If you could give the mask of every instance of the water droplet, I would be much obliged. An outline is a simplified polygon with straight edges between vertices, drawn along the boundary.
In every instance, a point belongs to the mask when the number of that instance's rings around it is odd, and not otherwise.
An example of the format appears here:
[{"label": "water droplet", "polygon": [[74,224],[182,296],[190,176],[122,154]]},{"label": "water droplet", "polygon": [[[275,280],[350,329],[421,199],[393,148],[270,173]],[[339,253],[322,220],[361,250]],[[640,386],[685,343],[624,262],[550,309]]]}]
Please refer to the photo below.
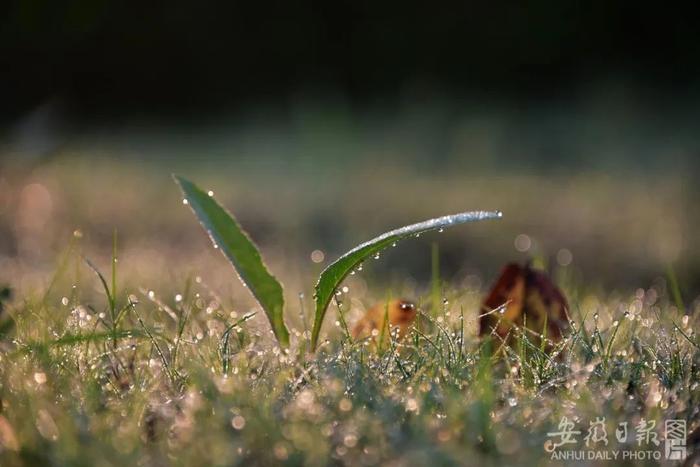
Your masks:
[{"label": "water droplet", "polygon": [[569,249],[563,248],[558,251],[556,257],[557,262],[560,266],[565,267],[571,264],[573,260],[573,255]]},{"label": "water droplet", "polygon": [[176,294],[174,298],[175,298],[175,302],[181,302],[183,298],[181,294]]},{"label": "water droplet", "polygon": [[242,430],[244,427],[246,422],[244,417],[240,415],[236,415],[232,420],[231,423],[232,427],[237,430]]},{"label": "water droplet", "polygon": [[324,261],[325,257],[325,255],[323,251],[318,249],[316,249],[311,252],[310,257],[313,263],[320,263]]},{"label": "water droplet", "polygon": [[520,234],[515,238],[514,243],[515,249],[520,252],[527,252],[532,247],[532,242],[529,236],[525,234]]}]

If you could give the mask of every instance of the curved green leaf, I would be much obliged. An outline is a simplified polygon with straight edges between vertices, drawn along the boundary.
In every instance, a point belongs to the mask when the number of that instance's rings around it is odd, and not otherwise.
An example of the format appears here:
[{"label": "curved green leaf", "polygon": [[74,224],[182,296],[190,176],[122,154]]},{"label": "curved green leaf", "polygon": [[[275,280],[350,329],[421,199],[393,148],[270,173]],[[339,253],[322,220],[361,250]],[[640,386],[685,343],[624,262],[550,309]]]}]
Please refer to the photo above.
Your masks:
[{"label": "curved green leaf", "polygon": [[354,248],[343,255],[323,270],[315,287],[315,319],[312,334],[312,350],[316,348],[321,326],[329,303],[338,286],[345,277],[363,261],[398,241],[408,237],[417,235],[423,232],[441,229],[464,223],[489,219],[496,219],[502,217],[501,211],[471,211],[432,219],[393,230],[385,233]]},{"label": "curved green leaf", "polygon": [[214,243],[222,252],[234,267],[244,285],[250,290],[265,312],[269,320],[275,335],[280,344],[285,347],[289,345],[289,335],[283,319],[284,300],[282,287],[278,280],[268,271],[261,258],[259,251],[252,241],[233,216],[228,212],[211,196],[202,190],[193,183],[179,176],[174,176],[175,180],[179,185],[187,202]]}]

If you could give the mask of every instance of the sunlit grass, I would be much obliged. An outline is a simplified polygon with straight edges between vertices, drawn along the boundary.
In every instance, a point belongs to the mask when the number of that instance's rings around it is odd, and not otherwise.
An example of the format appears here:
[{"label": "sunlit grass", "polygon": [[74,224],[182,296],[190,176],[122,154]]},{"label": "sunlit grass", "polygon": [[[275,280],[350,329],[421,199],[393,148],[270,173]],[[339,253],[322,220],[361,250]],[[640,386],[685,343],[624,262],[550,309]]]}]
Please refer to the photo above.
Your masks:
[{"label": "sunlit grass", "polygon": [[[417,173],[400,168],[353,168],[317,190],[286,173],[253,177],[239,170],[193,173],[225,203],[233,206],[285,286],[290,345],[288,352],[277,347],[266,317],[195,224],[161,167],[75,158],[43,166],[30,174],[0,173],[0,465],[267,465],[285,462],[294,465],[358,465],[545,464],[550,456],[543,448],[563,416],[576,421],[580,448],[589,422],[605,416],[612,449],[616,423],[654,420],[662,438],[664,419],[685,419],[690,434],[699,424],[698,300],[694,300],[698,252],[691,242],[698,225],[694,184],[676,176],[613,178],[587,173],[544,177],[515,174]],[[478,313],[489,279],[504,262],[528,258],[546,266],[568,297],[575,325],[550,354],[542,351],[540,335],[515,328],[510,346],[477,338]],[[314,315],[312,280],[349,245],[394,226],[432,216],[438,211],[454,213],[466,207],[502,209],[508,214],[497,226],[475,224],[462,231],[428,235],[387,251],[347,277],[329,306],[316,354],[308,354]],[[365,310],[388,296],[416,301],[421,315],[408,338],[399,343],[385,334],[380,348],[348,338],[348,331]],[[115,227],[119,232],[118,263],[111,260]],[[85,256],[103,276],[103,282],[86,263]]]},{"label": "sunlit grass", "polygon": [[[550,459],[543,446],[563,415],[575,421],[583,432],[596,417],[606,417],[610,427],[627,420],[632,427],[642,419],[656,420],[659,428],[665,419],[685,419],[691,429],[698,425],[700,359],[696,317],[682,314],[662,281],[627,295],[592,295],[580,284],[570,289],[572,330],[546,354],[536,332],[514,328],[511,347],[496,339],[480,340],[476,335],[479,290],[446,286],[440,309],[425,308],[409,338],[399,342],[390,337],[378,353],[367,341],[350,341],[339,322],[323,331],[325,338],[316,354],[307,354],[310,331],[301,324],[290,330],[291,348],[278,348],[266,321],[236,307],[196,275],[184,283],[164,284],[156,291],[85,274],[75,283],[58,276],[50,290],[22,296],[5,307],[4,320],[13,322],[13,329],[2,335],[0,358],[0,465],[51,465],[266,465],[284,462],[295,465],[361,465],[538,464]],[[348,319],[354,319],[358,311],[351,290],[337,298]],[[430,307],[432,291],[425,291],[422,301]]]}]

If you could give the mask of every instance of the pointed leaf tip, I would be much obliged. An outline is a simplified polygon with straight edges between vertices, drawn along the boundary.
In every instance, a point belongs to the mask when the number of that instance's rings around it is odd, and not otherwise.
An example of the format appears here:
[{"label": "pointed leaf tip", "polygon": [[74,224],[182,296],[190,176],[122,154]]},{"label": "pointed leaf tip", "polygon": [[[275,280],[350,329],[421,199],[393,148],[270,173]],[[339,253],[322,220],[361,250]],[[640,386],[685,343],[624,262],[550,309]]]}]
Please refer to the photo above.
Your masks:
[{"label": "pointed leaf tip", "polygon": [[471,211],[431,219],[392,230],[361,244],[344,254],[322,271],[315,287],[314,299],[315,303],[315,319],[312,334],[311,349],[315,350],[317,346],[322,323],[332,296],[337,287],[346,276],[363,261],[373,255],[377,254],[384,249],[398,241],[427,231],[438,230],[469,222],[492,219],[498,219],[502,217],[502,211]]},{"label": "pointed leaf tip", "polygon": [[233,266],[242,282],[251,292],[265,312],[272,327],[273,332],[281,346],[289,346],[289,334],[283,319],[284,302],[282,285],[268,270],[263,261],[258,249],[248,235],[241,227],[233,215],[220,205],[211,194],[204,191],[192,182],[173,173],[173,178],[183,192],[185,202],[192,210],[216,247],[218,247]]}]

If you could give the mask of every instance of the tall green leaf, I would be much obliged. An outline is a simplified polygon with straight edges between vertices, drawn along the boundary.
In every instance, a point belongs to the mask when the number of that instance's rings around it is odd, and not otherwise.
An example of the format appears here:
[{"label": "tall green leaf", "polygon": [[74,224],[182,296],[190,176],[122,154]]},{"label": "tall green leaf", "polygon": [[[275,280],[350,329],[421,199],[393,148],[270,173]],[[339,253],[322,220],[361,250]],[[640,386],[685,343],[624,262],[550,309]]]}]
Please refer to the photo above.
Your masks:
[{"label": "tall green leaf", "polygon": [[428,220],[389,231],[354,248],[343,255],[325,269],[321,274],[315,287],[315,319],[312,334],[312,350],[316,348],[321,327],[329,303],[338,286],[347,275],[368,257],[373,256],[389,246],[405,238],[418,235],[423,232],[443,229],[456,225],[476,221],[503,217],[500,211],[471,211],[432,219]]},{"label": "tall green leaf", "polygon": [[244,285],[250,290],[265,312],[269,320],[275,335],[280,344],[285,347],[289,345],[289,335],[283,319],[284,300],[282,287],[278,280],[268,271],[261,258],[259,251],[250,238],[240,226],[234,217],[219,204],[214,198],[191,182],[179,176],[174,176],[175,180],[179,185],[187,202],[214,243],[222,252],[234,267]]}]

